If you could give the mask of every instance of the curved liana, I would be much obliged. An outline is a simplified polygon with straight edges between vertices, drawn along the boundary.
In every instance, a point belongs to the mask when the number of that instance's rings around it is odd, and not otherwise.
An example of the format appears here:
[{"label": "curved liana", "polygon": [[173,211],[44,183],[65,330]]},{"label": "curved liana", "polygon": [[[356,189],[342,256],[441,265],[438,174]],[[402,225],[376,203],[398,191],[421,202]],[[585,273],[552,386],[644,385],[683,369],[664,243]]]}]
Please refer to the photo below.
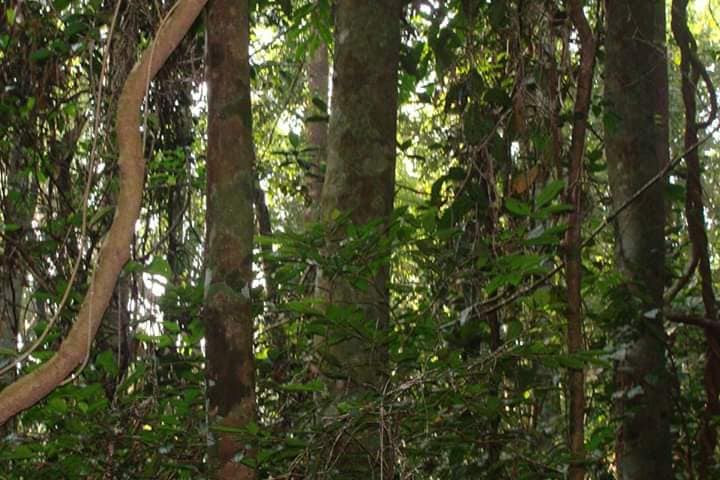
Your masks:
[{"label": "curved liana", "polygon": [[139,215],[142,197],[145,166],[140,129],[140,111],[148,85],[184,37],[208,0],[179,0],[160,27],[152,44],[144,53],[127,78],[118,102],[116,125],[119,152],[120,186],[114,219],[99,253],[97,264],[92,276],[91,282],[76,321],[55,355],[35,371],[22,377],[0,392],[0,425],[21,411],[30,407],[50,393],[80,365],[84,362],[112,295],[118,276],[128,259],[136,221]]}]

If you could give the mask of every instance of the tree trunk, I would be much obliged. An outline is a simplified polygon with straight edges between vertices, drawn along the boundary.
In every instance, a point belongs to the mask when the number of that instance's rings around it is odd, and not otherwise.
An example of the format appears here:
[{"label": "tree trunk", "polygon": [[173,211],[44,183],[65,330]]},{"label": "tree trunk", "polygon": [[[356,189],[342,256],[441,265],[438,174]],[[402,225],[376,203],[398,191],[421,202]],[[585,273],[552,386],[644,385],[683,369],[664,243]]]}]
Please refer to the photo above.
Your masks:
[{"label": "tree trunk", "polygon": [[[565,256],[568,310],[567,315],[568,326],[567,337],[568,353],[572,355],[584,351],[582,299],[582,244],[581,232],[583,207],[581,202],[582,196],[582,177],[588,116],[591,102],[596,50],[595,38],[583,10],[581,0],[569,0],[568,6],[573,24],[577,30],[580,40],[580,66],[577,78],[577,91],[575,100],[569,163],[567,202],[572,205],[573,211],[569,214]],[[568,439],[569,449],[572,457],[568,473],[568,480],[582,480],[585,476],[584,420],[585,416],[585,373],[583,368],[569,369],[569,431]]]},{"label": "tree trunk", "polygon": [[[616,366],[617,389],[617,409],[621,423],[617,438],[616,461],[620,479],[673,479],[671,451],[669,381],[665,355],[666,337],[661,316],[664,281],[664,235],[665,213],[662,181],[650,188],[618,216],[615,224],[616,230],[617,263],[623,278],[623,288],[629,300],[614,328],[619,360]],[[665,4],[652,0],[607,0],[607,32],[605,88],[609,120],[606,124],[606,149],[611,190],[615,207],[622,205],[668,162],[667,113],[667,67],[665,53]]]},{"label": "tree trunk", "polygon": [[[332,221],[339,213],[348,214],[351,222],[360,227],[377,218],[384,221],[376,228],[383,229],[393,210],[397,108],[397,72],[401,39],[400,34],[401,0],[376,0],[359,2],[355,0],[339,0],[336,4],[334,69],[331,116],[328,137],[327,169],[322,192],[321,210],[324,221]],[[318,345],[322,360],[322,370],[328,381],[330,391],[338,402],[347,397],[356,398],[381,391],[387,377],[387,349],[378,342],[347,333],[352,329],[335,322],[329,327],[323,343]],[[367,413],[356,430],[350,430],[330,453],[337,458],[328,459],[328,465],[335,465],[333,474],[345,479],[393,478],[393,463],[389,448],[384,443],[384,425],[378,421],[380,414]],[[361,290],[353,286],[348,278],[321,272],[318,281],[319,292],[328,303],[356,310],[364,322],[381,331],[388,329],[389,317],[388,266],[386,262],[369,280],[369,288]],[[337,232],[328,239],[328,251],[332,252],[343,239],[343,232]],[[368,259],[358,258],[354,267],[360,269],[366,265]]]},{"label": "tree trunk", "polygon": [[[327,46],[322,42],[311,56],[307,69],[308,85],[311,101],[306,110],[306,121],[305,126],[307,141],[310,151],[308,164],[305,174],[305,185],[307,192],[305,218],[306,223],[317,221],[319,207],[323,185],[323,166],[325,162],[327,151],[327,144],[328,126],[325,118],[327,114],[329,77],[329,63]],[[325,105],[324,110],[319,107]]]},{"label": "tree trunk", "polygon": [[205,287],[205,328],[207,355],[210,429],[221,427],[221,431],[211,433],[210,462],[211,475],[220,479],[255,479],[255,471],[241,462],[253,455],[247,447],[248,441],[229,429],[240,429],[255,420],[255,391],[252,313],[251,309],[253,220],[253,174],[254,156],[251,120],[249,50],[249,14],[247,1],[213,0],[208,5],[207,26],[208,135],[207,160],[207,261]]}]

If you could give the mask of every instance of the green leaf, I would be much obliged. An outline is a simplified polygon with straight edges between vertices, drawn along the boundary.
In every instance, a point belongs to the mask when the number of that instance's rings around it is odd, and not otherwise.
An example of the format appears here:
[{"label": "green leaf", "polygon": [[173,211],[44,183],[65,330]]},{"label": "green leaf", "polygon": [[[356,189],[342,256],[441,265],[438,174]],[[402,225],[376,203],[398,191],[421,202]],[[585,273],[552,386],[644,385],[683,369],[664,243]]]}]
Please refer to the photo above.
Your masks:
[{"label": "green leaf", "polygon": [[313,105],[321,112],[325,113],[326,114],[328,110],[326,102],[321,99],[321,98],[314,96],[312,100]]},{"label": "green leaf", "polygon": [[118,369],[112,350],[105,350],[98,355],[96,359],[96,363],[106,372],[112,376],[116,376],[118,373]]},{"label": "green leaf", "polygon": [[584,368],[586,362],[581,358],[577,356],[568,354],[566,355],[559,355],[555,356],[558,363],[562,367],[572,369],[580,369]]},{"label": "green leaf", "polygon": [[508,270],[515,272],[534,273],[544,270],[541,265],[544,260],[544,256],[529,254],[527,255],[509,255],[501,259],[502,262],[507,265]]},{"label": "green leaf", "polygon": [[172,272],[170,266],[168,262],[165,258],[159,257],[154,257],[151,263],[145,268],[145,272],[154,275],[158,275],[163,277],[167,279],[171,278]]},{"label": "green leaf", "polygon": [[6,22],[8,26],[12,26],[15,22],[16,16],[16,10],[13,8],[8,8],[5,12]]},{"label": "green leaf", "polygon": [[511,213],[517,216],[528,216],[531,214],[531,210],[530,206],[526,203],[511,197],[505,198],[505,208]]},{"label": "green leaf", "polygon": [[324,385],[320,379],[316,379],[312,381],[307,383],[287,383],[280,386],[282,390],[290,392],[320,392],[324,390]]},{"label": "green leaf", "polygon": [[67,403],[65,399],[57,397],[53,397],[48,402],[48,408],[54,412],[62,414],[67,413],[68,409]]},{"label": "green leaf", "polygon": [[507,340],[513,340],[518,338],[522,334],[523,328],[521,322],[517,320],[512,320],[507,325],[507,332],[506,336]]},{"label": "green leaf", "polygon": [[144,267],[140,262],[130,260],[125,266],[123,270],[124,272],[129,273],[139,272],[143,271]]},{"label": "green leaf", "polygon": [[71,1],[69,0],[54,0],[53,3],[54,8],[60,12],[61,12],[70,5]]},{"label": "green leaf", "polygon": [[[329,121],[329,117],[326,113],[322,115],[310,115],[306,117],[305,116],[305,121],[309,123],[328,123]],[[310,150],[314,150],[312,149],[307,149]]]},{"label": "green leaf", "polygon": [[568,212],[572,211],[573,209],[572,205],[568,204],[554,204],[549,206],[545,209],[544,210],[551,214],[567,213]]},{"label": "green leaf", "polygon": [[289,141],[293,148],[297,149],[300,145],[301,141],[300,136],[293,132],[289,132],[288,137]]},{"label": "green leaf", "polygon": [[563,180],[555,180],[548,183],[545,187],[538,195],[536,198],[536,207],[543,207],[557,197],[558,194],[564,189],[565,183]]},{"label": "green leaf", "polygon": [[36,458],[36,454],[28,446],[20,445],[15,448],[11,450],[8,448],[9,451],[5,451],[3,450],[0,454],[0,458],[7,460],[16,460]]},{"label": "green leaf", "polygon": [[318,301],[310,299],[305,299],[307,300],[289,301],[282,305],[283,309],[300,314],[309,315],[320,315],[321,311],[317,307]]},{"label": "green leaf", "polygon": [[177,323],[173,321],[166,320],[164,321],[163,322],[163,327],[167,332],[176,334],[181,332],[180,326]]},{"label": "green leaf", "polygon": [[40,62],[45,60],[49,58],[52,54],[52,53],[49,49],[45,48],[42,48],[35,51],[30,54],[30,60],[36,62]]}]

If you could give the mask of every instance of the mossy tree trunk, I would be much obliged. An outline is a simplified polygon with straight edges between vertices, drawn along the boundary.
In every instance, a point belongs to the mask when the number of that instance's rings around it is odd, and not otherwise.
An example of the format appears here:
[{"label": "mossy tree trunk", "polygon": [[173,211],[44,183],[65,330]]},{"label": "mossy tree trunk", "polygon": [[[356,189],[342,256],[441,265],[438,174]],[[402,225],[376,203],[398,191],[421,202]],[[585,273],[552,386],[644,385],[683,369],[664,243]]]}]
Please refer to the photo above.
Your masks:
[{"label": "mossy tree trunk", "polygon": [[[665,357],[666,337],[661,316],[664,281],[664,234],[665,216],[663,182],[657,182],[624,210],[616,220],[616,255],[627,301],[614,328],[618,358],[616,367],[617,389],[617,409],[621,424],[617,437],[616,456],[619,479],[673,479],[671,448],[669,383]],[[607,39],[606,43],[605,88],[609,120],[606,125],[606,149],[613,202],[616,208],[624,204],[647,182],[656,175],[668,159],[667,116],[667,66],[665,52],[665,3],[657,0],[607,0]]]},{"label": "mossy tree trunk", "polygon": [[[363,226],[374,220],[381,220],[376,227],[381,233],[393,210],[396,147],[397,87],[402,2],[398,0],[339,0],[335,6],[335,29],[334,70],[326,170],[321,199],[321,217],[328,222],[334,221],[339,214],[347,214],[354,225]],[[321,368],[336,402],[351,399],[365,405],[369,397],[380,393],[387,379],[387,349],[376,336],[357,335],[351,323],[359,318],[370,331],[381,332],[389,328],[388,264],[385,260],[375,273],[369,275],[367,288],[358,288],[349,276],[336,272],[321,272],[318,282],[319,293],[328,303],[328,309],[334,306],[345,309],[347,326],[342,318],[332,324],[318,347],[322,362]],[[355,479],[392,478],[392,456],[384,438],[385,432],[380,413],[363,411],[364,415],[329,452],[328,465],[334,465],[331,478]],[[355,256],[342,272],[363,270],[372,259]],[[328,237],[328,252],[333,252],[346,237],[342,228]]]},{"label": "mossy tree trunk", "polygon": [[[240,429],[255,420],[255,389],[251,301],[253,222],[253,176],[254,154],[252,140],[249,63],[249,16],[247,0],[211,0],[208,5],[207,22],[208,139],[207,160],[207,253],[204,314],[208,370],[209,413],[211,434],[210,462],[211,476],[221,479],[255,479],[255,471],[243,464],[242,459],[253,454],[247,447],[248,441],[228,429]],[[222,427],[214,432],[212,427]]]}]

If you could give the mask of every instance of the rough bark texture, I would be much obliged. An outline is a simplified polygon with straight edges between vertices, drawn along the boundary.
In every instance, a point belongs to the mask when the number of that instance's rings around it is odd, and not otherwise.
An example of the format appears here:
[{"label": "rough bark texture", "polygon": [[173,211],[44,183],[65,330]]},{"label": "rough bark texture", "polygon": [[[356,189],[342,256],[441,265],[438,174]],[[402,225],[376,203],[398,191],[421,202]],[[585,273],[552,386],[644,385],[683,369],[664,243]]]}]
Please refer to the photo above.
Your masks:
[{"label": "rough bark texture", "polygon": [[[591,98],[596,49],[595,39],[583,10],[581,0],[569,0],[568,5],[571,19],[578,32],[580,40],[580,68],[578,72],[571,145],[569,155],[568,193],[566,201],[574,207],[568,218],[568,230],[566,236],[566,251],[565,264],[568,308],[567,313],[568,326],[567,341],[569,354],[576,354],[584,350],[582,301],[581,286],[582,281],[581,240],[582,206],[582,178],[587,122]],[[569,370],[569,447],[572,458],[568,473],[568,480],[582,480],[585,476],[584,459],[585,371],[581,368]]]},{"label": "rough bark texture", "polygon": [[80,310],[77,320],[56,354],[38,369],[20,379],[0,392],[0,424],[42,399],[66,378],[86,357],[111,297],[118,275],[129,257],[129,248],[140,209],[145,169],[140,131],[140,109],[149,81],[155,76],[166,60],[182,39],[205,4],[207,0],[180,0],[174,12],[160,28],[154,42],[145,52],[126,80],[119,102],[116,128],[119,148],[120,186],[115,217],[99,253],[97,266],[93,274],[89,288]]},{"label": "rough bark texture", "polygon": [[[669,385],[665,354],[665,334],[661,315],[664,280],[664,234],[665,214],[662,182],[658,182],[646,191],[616,218],[617,263],[625,281],[623,286],[632,302],[626,303],[623,318],[618,318],[615,328],[616,342],[620,358],[616,367],[617,389],[617,410],[621,424],[617,437],[616,458],[619,478],[624,480],[659,479],[673,479],[671,451]],[[665,51],[665,3],[654,0],[607,0],[607,31],[605,91],[611,121],[606,124],[606,150],[613,201],[616,208],[622,205],[668,162],[667,117],[667,77]]]},{"label": "rough bark texture", "polygon": [[[717,316],[718,308],[713,283],[703,201],[698,131],[703,126],[697,122],[697,85],[701,75],[705,78],[707,72],[697,57],[697,45],[688,27],[687,10],[688,0],[672,0],[672,30],[681,52],[681,75],[682,95],[685,108],[685,123],[684,146],[686,150],[685,161],[687,166],[686,197],[685,209],[689,236],[693,248],[692,257],[697,260],[701,283],[701,291],[706,317],[720,326]],[[704,384],[707,402],[699,434],[699,452],[698,473],[700,478],[711,478],[716,461],[715,452],[718,443],[716,427],[713,418],[720,415],[720,336],[715,328],[706,328],[706,359],[704,377]],[[707,87],[714,93],[712,82],[707,78]],[[715,99],[712,98],[711,113],[716,110]]]},{"label": "rough bark texture", "polygon": [[[253,220],[253,176],[254,154],[252,139],[249,54],[249,16],[247,0],[211,0],[208,7],[207,32],[208,130],[207,171],[207,261],[205,285],[205,332],[207,345],[209,413],[211,430],[210,467],[212,477],[222,479],[255,479],[255,472],[240,461],[253,454],[240,434],[228,432],[228,428],[238,430],[255,420],[255,374],[253,348],[253,328],[251,307]],[[222,427],[213,433],[214,426]]]},{"label": "rough bark texture", "polygon": [[[397,111],[397,71],[399,59],[401,0],[375,0],[369,1],[341,0],[336,3],[334,69],[331,118],[329,128],[327,166],[321,201],[322,219],[332,221],[338,213],[346,213],[355,225],[364,225],[373,220],[389,218],[393,208]],[[339,402],[345,395],[358,396],[381,389],[387,377],[386,364],[387,352],[383,346],[351,334],[338,325],[329,328],[325,344],[319,346],[323,373],[330,379],[329,388]],[[353,434],[347,433],[329,454],[338,457],[327,463],[334,465],[333,478],[356,479],[393,478],[391,457],[388,448],[383,449],[383,430],[376,416],[368,415],[364,423]],[[367,323],[380,330],[387,329],[389,319],[388,286],[389,269],[387,265],[380,268],[365,292],[353,287],[348,279],[321,273],[318,283],[319,291],[329,303],[358,309]],[[343,233],[339,232],[328,239],[331,252],[335,243],[342,240]],[[366,259],[358,259],[359,268],[366,263]]]}]

